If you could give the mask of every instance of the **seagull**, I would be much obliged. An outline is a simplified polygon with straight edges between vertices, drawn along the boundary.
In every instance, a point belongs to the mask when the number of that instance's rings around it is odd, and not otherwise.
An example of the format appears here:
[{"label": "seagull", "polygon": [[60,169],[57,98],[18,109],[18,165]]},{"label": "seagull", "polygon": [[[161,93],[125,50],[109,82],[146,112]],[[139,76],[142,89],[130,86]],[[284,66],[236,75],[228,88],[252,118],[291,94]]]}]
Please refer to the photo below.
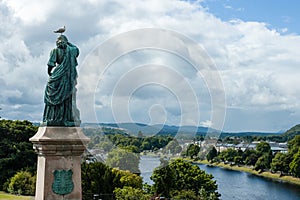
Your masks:
[{"label": "seagull", "polygon": [[64,33],[66,29],[65,26],[64,27],[57,29],[59,30],[54,31],[54,33],[60,33],[60,34]]}]

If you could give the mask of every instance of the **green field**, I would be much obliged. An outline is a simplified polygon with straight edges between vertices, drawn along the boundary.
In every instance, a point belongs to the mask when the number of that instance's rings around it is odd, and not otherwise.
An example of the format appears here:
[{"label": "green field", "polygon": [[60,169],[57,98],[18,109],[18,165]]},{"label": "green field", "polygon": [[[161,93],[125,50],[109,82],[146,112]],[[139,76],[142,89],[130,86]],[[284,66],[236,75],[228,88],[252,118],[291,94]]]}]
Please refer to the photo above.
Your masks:
[{"label": "green field", "polygon": [[0,192],[0,200],[34,200],[34,197],[28,196],[18,196],[2,192]]}]

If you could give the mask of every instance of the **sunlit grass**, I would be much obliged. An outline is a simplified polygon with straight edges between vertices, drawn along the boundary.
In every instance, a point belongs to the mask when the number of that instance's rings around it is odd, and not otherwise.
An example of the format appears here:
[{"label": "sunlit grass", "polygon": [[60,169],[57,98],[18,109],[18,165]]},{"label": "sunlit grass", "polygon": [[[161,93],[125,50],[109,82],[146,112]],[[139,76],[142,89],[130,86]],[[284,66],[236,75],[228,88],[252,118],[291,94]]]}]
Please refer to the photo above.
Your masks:
[{"label": "sunlit grass", "polygon": [[6,193],[0,191],[0,200],[34,200],[34,197],[28,196],[19,196]]}]

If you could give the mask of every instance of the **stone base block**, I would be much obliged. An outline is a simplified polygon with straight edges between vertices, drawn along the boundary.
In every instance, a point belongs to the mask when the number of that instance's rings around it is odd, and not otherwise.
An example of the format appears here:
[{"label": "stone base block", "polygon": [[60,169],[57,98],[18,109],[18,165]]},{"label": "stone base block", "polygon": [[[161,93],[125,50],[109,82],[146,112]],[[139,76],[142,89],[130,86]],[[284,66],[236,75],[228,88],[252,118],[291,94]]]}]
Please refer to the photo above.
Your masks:
[{"label": "stone base block", "polygon": [[[89,138],[84,135],[80,127],[40,127],[38,131],[30,140],[33,144],[38,156],[37,176],[36,193],[35,200],[82,200],[81,177],[81,159],[85,149],[85,145],[89,142]],[[69,171],[73,172],[71,177],[54,175],[61,171]]]}]

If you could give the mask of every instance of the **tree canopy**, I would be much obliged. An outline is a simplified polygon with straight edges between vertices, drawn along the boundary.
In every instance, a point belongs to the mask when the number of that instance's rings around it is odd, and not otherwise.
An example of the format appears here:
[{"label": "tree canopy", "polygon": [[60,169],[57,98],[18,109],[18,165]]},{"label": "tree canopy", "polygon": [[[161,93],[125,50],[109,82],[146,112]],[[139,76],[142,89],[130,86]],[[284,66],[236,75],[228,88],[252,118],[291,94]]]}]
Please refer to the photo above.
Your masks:
[{"label": "tree canopy", "polygon": [[140,155],[131,151],[126,151],[128,150],[122,149],[117,148],[112,150],[108,153],[106,161],[107,165],[113,168],[117,168],[121,170],[128,170],[132,172],[133,173],[140,173],[139,167]]},{"label": "tree canopy", "polygon": [[[114,169],[100,162],[96,162],[88,163],[84,162],[82,165],[82,180],[83,200],[87,200],[92,199],[92,194],[97,194],[101,195],[101,199],[106,200],[111,200],[114,192],[117,188],[123,189],[124,187],[133,188],[141,190],[142,188],[142,178],[135,174],[133,174],[128,171]],[[126,193],[125,191],[121,191],[117,190],[119,195]]]},{"label": "tree canopy", "polygon": [[160,194],[167,197],[171,197],[173,192],[180,191],[193,191],[196,195],[200,195],[201,189],[206,191],[208,195],[209,194],[215,194],[216,197],[220,196],[217,192],[217,185],[215,180],[213,180],[213,176],[200,169],[197,165],[194,165],[181,159],[177,159],[170,162],[167,166],[163,167],[156,168],[152,174],[151,178],[154,182],[153,188],[156,193]]},{"label": "tree canopy", "polygon": [[37,127],[30,122],[25,120],[26,121],[18,121],[6,120],[2,119],[0,122],[0,139],[1,137],[0,146],[0,188],[7,189],[3,187],[6,181],[7,181],[19,171],[23,170],[27,170],[31,172],[35,172],[37,160],[37,156],[34,151],[32,143],[28,141],[37,131]]}]

